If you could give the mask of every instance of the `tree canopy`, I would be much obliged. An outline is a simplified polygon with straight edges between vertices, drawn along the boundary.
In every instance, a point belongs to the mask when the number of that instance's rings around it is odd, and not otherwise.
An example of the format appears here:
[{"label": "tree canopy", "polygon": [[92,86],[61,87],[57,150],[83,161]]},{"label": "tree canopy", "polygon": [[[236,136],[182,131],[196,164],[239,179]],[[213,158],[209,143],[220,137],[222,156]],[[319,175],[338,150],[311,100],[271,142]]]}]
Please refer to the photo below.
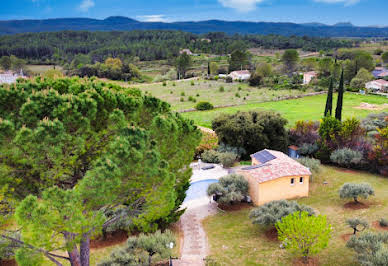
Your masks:
[{"label": "tree canopy", "polygon": [[101,233],[102,229],[123,217],[114,215],[108,218],[105,213],[118,207],[126,208],[133,221],[133,226],[145,231],[150,231],[176,220],[182,212],[177,210],[183,202],[191,174],[189,166],[201,134],[191,122],[172,112],[168,104],[152,97],[144,96],[136,89],[125,89],[116,85],[78,78],[43,79],[39,77],[32,81],[20,81],[16,84],[0,86],[0,186],[6,197],[19,202],[15,212],[16,223],[21,226],[22,242],[16,256],[20,265],[26,265],[29,254],[45,256],[59,265],[63,256],[58,256],[54,251],[59,250],[68,251],[68,260],[79,265],[89,265],[89,238]]}]

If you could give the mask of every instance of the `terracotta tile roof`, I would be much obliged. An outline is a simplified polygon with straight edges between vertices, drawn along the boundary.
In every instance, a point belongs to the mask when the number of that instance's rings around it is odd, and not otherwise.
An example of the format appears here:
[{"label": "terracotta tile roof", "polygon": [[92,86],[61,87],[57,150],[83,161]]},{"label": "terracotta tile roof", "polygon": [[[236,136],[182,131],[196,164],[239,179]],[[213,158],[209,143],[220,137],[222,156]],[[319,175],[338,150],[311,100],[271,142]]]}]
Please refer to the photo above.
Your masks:
[{"label": "terracotta tile roof", "polygon": [[378,73],[378,77],[384,77],[388,76],[388,71],[383,71],[385,72],[381,72],[379,75]]},{"label": "terracotta tile roof", "polygon": [[388,86],[388,81],[381,79],[373,81],[376,82],[382,85],[387,86]]},{"label": "terracotta tile roof", "polygon": [[250,71],[248,70],[241,70],[237,71],[234,71],[229,74],[245,75],[250,75]]},{"label": "terracotta tile roof", "polygon": [[257,183],[262,183],[279,178],[289,176],[301,176],[312,175],[309,169],[281,152],[272,150],[265,150],[269,152],[269,153],[276,157],[276,158],[265,163],[260,165],[243,168],[241,171],[247,172],[259,182]]},{"label": "terracotta tile roof", "polygon": [[294,150],[299,150],[299,147],[294,145],[292,145],[287,148]]},{"label": "terracotta tile roof", "polygon": [[309,71],[311,72],[305,72],[304,75],[317,75],[318,73],[314,71]]}]

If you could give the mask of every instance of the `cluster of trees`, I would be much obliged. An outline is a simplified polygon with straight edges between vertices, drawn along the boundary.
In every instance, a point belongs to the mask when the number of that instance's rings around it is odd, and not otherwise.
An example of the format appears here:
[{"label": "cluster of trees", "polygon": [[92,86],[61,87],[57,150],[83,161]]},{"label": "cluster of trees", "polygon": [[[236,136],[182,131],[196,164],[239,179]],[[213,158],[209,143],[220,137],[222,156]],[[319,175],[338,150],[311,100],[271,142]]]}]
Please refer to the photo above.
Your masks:
[{"label": "cluster of trees", "polygon": [[77,67],[68,71],[68,74],[73,75],[77,75],[83,77],[90,77],[94,76],[102,78],[105,78],[113,80],[120,80],[129,81],[135,79],[141,79],[141,74],[139,70],[138,70],[136,66],[130,63],[124,63],[118,58],[107,58],[104,63],[100,63],[90,64],[81,62],[77,64],[74,59],[72,63]]},{"label": "cluster of trees", "polygon": [[44,79],[38,77],[34,80],[20,81],[13,86],[0,85],[0,205],[2,225],[8,222],[6,218],[13,218],[19,228],[15,231],[21,233],[20,238],[5,229],[0,232],[0,239],[8,241],[15,247],[14,254],[19,265],[40,265],[44,256],[57,265],[63,265],[67,260],[73,265],[89,266],[90,238],[100,235],[106,228],[111,226],[128,231],[135,228],[140,231],[153,231],[177,220],[182,213],[179,209],[184,199],[191,175],[190,163],[201,137],[199,130],[189,121],[170,111],[169,105],[155,98],[142,95],[138,89],[126,89],[115,85],[86,79],[72,78]]},{"label": "cluster of trees", "polygon": [[185,48],[198,52],[218,54],[228,54],[237,49],[244,49],[252,47],[261,47],[275,49],[294,49],[301,48],[312,51],[326,50],[343,47],[350,47],[354,46],[354,41],[325,38],[291,36],[289,37],[273,35],[228,35],[224,33],[211,33],[200,35],[178,31],[144,30],[131,31],[92,32],[86,31],[68,31],[37,33],[30,33],[4,36],[0,36],[0,57],[13,55],[37,64],[70,64],[74,57],[79,54],[89,55],[92,63],[102,62],[109,57],[117,57],[123,60],[129,58],[137,57],[141,60],[156,60],[172,58],[178,56],[180,49]]},{"label": "cluster of trees", "polygon": [[13,55],[9,56],[4,56],[0,57],[0,68],[5,71],[11,70],[16,72],[17,71],[25,70],[26,61],[17,57]]}]

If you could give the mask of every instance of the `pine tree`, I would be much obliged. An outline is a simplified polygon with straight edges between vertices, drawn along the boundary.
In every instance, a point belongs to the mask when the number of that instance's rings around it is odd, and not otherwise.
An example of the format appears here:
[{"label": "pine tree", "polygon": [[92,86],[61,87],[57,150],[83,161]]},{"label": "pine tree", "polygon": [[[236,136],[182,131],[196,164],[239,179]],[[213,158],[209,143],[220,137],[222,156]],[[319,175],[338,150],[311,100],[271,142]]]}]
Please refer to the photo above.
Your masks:
[{"label": "pine tree", "polygon": [[343,103],[344,85],[344,72],[342,69],[341,75],[338,92],[337,106],[336,107],[335,118],[340,121],[341,121],[342,117],[342,109]]},{"label": "pine tree", "polygon": [[327,98],[326,105],[325,109],[324,116],[327,116],[329,114],[331,117],[332,113],[332,107],[333,91],[333,79],[331,76],[330,80],[330,84],[329,86]]}]

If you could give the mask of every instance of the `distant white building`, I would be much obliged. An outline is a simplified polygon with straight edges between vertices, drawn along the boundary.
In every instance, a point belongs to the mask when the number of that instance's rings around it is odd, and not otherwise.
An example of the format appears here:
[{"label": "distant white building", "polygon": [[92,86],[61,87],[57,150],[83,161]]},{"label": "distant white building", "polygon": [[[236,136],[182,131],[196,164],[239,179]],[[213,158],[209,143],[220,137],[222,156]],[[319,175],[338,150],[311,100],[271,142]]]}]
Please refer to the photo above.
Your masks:
[{"label": "distant white building", "polygon": [[370,90],[374,92],[388,92],[388,81],[381,79],[372,81],[366,83],[365,86],[368,90]]},{"label": "distant white building", "polygon": [[22,72],[20,74],[16,74],[11,72],[7,72],[3,73],[0,73],[0,84],[10,84],[15,83],[18,78],[25,78],[25,77]]},{"label": "distant white building", "polygon": [[249,79],[251,76],[250,71],[246,70],[242,70],[238,71],[234,71],[229,74],[230,77],[234,80],[240,80],[245,81],[249,80]]},{"label": "distant white building", "polygon": [[307,72],[303,73],[303,83],[304,85],[309,84],[312,80],[313,79],[317,77],[318,75],[318,73],[314,71],[309,71],[311,72]]},{"label": "distant white building", "polygon": [[179,53],[182,54],[186,53],[188,55],[193,55],[193,53],[189,50],[191,49],[182,49],[182,51],[181,49]]}]

